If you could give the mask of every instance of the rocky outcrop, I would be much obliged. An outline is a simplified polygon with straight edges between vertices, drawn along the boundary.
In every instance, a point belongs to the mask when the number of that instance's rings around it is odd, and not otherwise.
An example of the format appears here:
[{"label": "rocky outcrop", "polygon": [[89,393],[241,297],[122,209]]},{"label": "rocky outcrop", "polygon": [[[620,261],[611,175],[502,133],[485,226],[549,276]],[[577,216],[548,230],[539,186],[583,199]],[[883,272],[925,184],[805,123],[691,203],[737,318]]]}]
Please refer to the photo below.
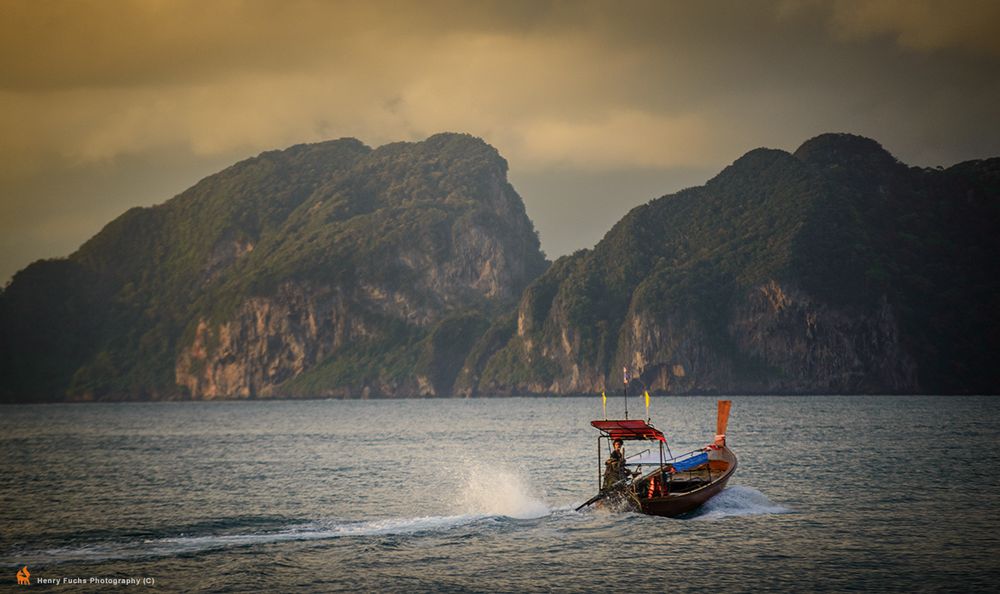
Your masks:
[{"label": "rocky outcrop", "polygon": [[[417,143],[395,143],[373,149],[351,138],[266,152],[210,176],[168,202],[149,208],[134,208],[111,223],[66,260],[49,265],[34,265],[16,276],[10,288],[0,292],[0,376],[14,379],[0,384],[0,398],[36,400],[200,399],[332,396],[336,397],[449,395],[466,353],[496,314],[510,309],[522,291],[547,265],[521,199],[506,180],[507,162],[484,141],[464,134],[439,134]],[[61,336],[64,328],[79,328],[71,341]]]},{"label": "rocky outcrop", "polygon": [[244,302],[233,319],[214,324],[204,318],[198,319],[193,341],[181,351],[176,363],[176,382],[191,395],[201,399],[244,398],[269,395],[272,388],[300,374],[345,344],[366,337],[366,328],[349,311],[343,295],[337,291],[315,291],[303,286],[283,285],[275,296],[267,298],[251,298]]},{"label": "rocky outcrop", "polygon": [[283,269],[278,286],[250,295],[241,290],[233,296],[240,304],[221,316],[200,315],[181,349],[175,367],[176,382],[193,398],[245,398],[290,396],[391,397],[448,395],[468,348],[488,326],[484,317],[511,305],[529,281],[545,268],[538,242],[519,196],[506,181],[506,164],[493,148],[470,136],[440,135],[421,143],[388,145],[361,159],[355,167],[303,203],[301,217],[290,216],[290,229],[263,246],[271,253],[254,262],[260,249],[241,252],[254,268],[244,273],[243,281],[252,284],[257,270],[263,280],[275,279],[272,270]]},{"label": "rocky outcrop", "polygon": [[665,392],[694,393],[914,393],[920,390],[912,357],[901,345],[898,322],[888,302],[883,298],[877,307],[867,311],[836,308],[815,300],[798,289],[785,287],[773,280],[748,290],[730,311],[720,312],[726,330],[722,340],[713,340],[695,320],[672,316],[662,321],[643,314],[629,315],[621,348],[624,363],[639,372],[644,382]]},{"label": "rocky outcrop", "polygon": [[458,378],[463,394],[590,393],[619,388],[622,367],[627,365],[645,386],[662,393],[895,393],[996,391],[997,375],[983,354],[995,352],[1000,326],[991,305],[1000,286],[989,266],[967,254],[998,253],[1000,245],[990,226],[1000,223],[1000,160],[969,162],[941,171],[905,167],[874,141],[849,134],[828,134],[809,140],[793,154],[764,148],[749,152],[701,188],[691,188],[635,208],[616,224],[596,247],[561,259],[525,291],[504,341],[498,327],[474,349]]},{"label": "rocky outcrop", "polygon": [[[519,328],[513,339],[500,347],[478,388],[485,393],[593,393],[618,389],[620,369],[627,365],[645,385],[664,393],[919,393],[915,360],[901,345],[899,326],[891,305],[884,299],[874,308],[865,312],[833,307],[815,300],[798,289],[786,288],[773,280],[751,289],[729,310],[715,312],[726,331],[719,336],[688,312],[678,311],[659,317],[646,308],[630,311],[624,319],[610,371],[600,365],[604,355],[583,356],[580,332],[558,314],[549,319],[552,341],[533,337],[524,321],[527,316],[523,308],[518,312]],[[504,366],[523,365],[522,379],[511,385],[503,385]],[[469,393],[477,393],[471,386],[462,386]]]},{"label": "rocky outcrop", "polygon": [[898,319],[884,294],[875,306],[866,310],[838,308],[816,300],[799,290],[783,287],[774,280],[752,290],[730,319],[729,330],[737,349],[766,369],[765,377],[756,391],[773,392],[871,393],[876,392],[913,393],[920,391],[913,357],[902,347]]}]

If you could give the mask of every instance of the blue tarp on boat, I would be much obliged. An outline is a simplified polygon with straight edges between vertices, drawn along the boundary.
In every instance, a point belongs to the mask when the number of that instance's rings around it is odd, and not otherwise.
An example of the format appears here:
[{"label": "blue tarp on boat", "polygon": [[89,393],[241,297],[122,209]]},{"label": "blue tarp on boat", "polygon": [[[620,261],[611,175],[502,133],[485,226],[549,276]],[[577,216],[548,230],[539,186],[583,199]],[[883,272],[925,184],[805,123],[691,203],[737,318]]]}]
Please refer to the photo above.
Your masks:
[{"label": "blue tarp on boat", "polygon": [[680,471],[688,470],[696,467],[708,462],[708,453],[702,452],[692,457],[671,463],[675,470]]}]

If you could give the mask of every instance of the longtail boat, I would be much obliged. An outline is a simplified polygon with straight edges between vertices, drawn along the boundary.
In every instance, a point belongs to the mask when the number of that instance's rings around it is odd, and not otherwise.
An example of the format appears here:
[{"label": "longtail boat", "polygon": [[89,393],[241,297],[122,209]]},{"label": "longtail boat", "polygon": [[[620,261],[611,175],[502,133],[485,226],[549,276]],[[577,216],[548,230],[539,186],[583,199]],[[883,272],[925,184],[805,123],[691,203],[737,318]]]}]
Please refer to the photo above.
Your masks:
[{"label": "longtail boat", "polygon": [[[724,489],[737,467],[737,457],[726,445],[726,432],[731,400],[718,401],[716,436],[712,443],[702,448],[674,456],[670,452],[665,435],[646,421],[640,419],[594,420],[590,424],[599,430],[598,445],[598,494],[576,509],[580,510],[587,506],[608,507],[660,516],[674,517],[693,511]],[[602,470],[602,441],[612,452],[612,444],[617,440],[650,444],[649,448],[633,456],[624,459],[624,468],[619,470],[622,477],[609,479]]]}]

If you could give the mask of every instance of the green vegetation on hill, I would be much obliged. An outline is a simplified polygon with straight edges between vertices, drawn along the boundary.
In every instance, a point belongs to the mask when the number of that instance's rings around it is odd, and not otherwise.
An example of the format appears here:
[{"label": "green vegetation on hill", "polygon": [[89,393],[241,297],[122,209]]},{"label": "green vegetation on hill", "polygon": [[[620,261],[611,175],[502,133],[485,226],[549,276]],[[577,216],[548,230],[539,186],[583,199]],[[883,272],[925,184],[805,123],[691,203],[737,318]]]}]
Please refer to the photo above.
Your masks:
[{"label": "green vegetation on hill", "polygon": [[[498,347],[492,357],[482,357],[480,391],[536,391],[538,386],[570,386],[567,391],[593,390],[616,382],[621,366],[637,356],[702,357],[701,364],[730,370],[724,384],[743,391],[785,379],[786,372],[747,350],[747,343],[767,341],[770,337],[741,335],[737,311],[751,290],[771,282],[799,290],[828,311],[840,311],[849,319],[876,319],[886,302],[895,317],[903,350],[916,361],[917,381],[907,389],[934,392],[992,392],[1000,378],[990,361],[997,352],[1000,281],[993,262],[1000,251],[1000,184],[1000,159],[964,163],[943,171],[907,168],[869,138],[831,133],[806,142],[794,155],[764,148],[751,151],[704,185],[651,201],[626,214],[594,248],[560,259],[525,291],[518,315],[530,321],[524,332]],[[891,391],[901,388],[873,377],[859,379],[858,389]],[[671,345],[635,344],[636,323],[643,337],[670,335]],[[871,357],[883,356],[886,346],[857,344],[843,347]],[[577,379],[578,369],[589,366],[600,379],[590,384]],[[817,384],[804,390],[844,389]],[[860,335],[841,338],[849,343],[862,340]],[[669,348],[669,353],[647,352],[652,348]],[[647,382],[660,372],[653,364]]]},{"label": "green vegetation on hill", "polygon": [[[366,321],[377,335],[359,338],[287,385],[291,395],[311,395],[358,387],[336,383],[359,379],[397,380],[424,367],[437,389],[448,391],[468,346],[485,328],[484,317],[511,306],[525,284],[547,265],[520,199],[506,181],[506,162],[488,145],[468,135],[440,134],[419,143],[396,143],[373,150],[352,138],[267,152],[208,177],[175,198],[153,208],[134,208],[115,220],[66,260],[36,263],[17,274],[0,298],[0,372],[5,376],[0,399],[33,400],[202,397],[180,389],[175,380],[179,354],[192,343],[202,320],[210,324],[208,347],[219,347],[218,329],[239,317],[251,299],[282,300],[282,287],[297,286],[305,293],[334,290],[343,295],[352,318]],[[420,314],[410,321],[390,303],[377,312],[364,302],[363,288],[389,295]],[[488,260],[500,271],[477,286],[481,266]],[[443,323],[451,312],[472,312]]]}]

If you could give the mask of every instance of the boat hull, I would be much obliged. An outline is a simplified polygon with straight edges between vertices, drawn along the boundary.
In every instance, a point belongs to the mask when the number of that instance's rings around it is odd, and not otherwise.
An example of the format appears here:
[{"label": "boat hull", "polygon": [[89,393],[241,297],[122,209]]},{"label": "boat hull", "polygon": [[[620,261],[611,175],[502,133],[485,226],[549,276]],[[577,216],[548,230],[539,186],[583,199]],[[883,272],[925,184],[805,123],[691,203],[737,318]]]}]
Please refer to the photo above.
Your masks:
[{"label": "boat hull", "polygon": [[673,517],[679,516],[695,510],[724,489],[728,481],[728,477],[711,484],[698,491],[673,497],[669,496],[639,501],[641,512],[650,515]]},{"label": "boat hull", "polygon": [[687,492],[667,494],[663,496],[646,498],[635,498],[641,512],[650,515],[674,517],[688,513],[696,509],[723,490],[734,473],[737,466],[736,456],[727,448],[723,447],[710,453],[710,460],[723,461],[727,464],[727,468],[718,476],[702,487]]}]

